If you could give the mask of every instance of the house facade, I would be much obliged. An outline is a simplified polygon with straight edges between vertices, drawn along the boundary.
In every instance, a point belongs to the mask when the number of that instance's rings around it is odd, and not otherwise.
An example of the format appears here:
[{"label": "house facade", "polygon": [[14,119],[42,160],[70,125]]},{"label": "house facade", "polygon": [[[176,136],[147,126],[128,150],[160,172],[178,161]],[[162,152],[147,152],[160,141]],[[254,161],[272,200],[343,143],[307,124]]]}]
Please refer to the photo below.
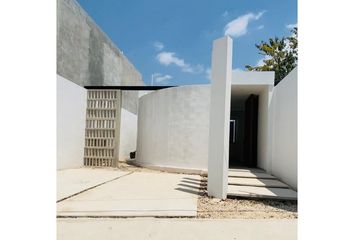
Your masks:
[{"label": "house facade", "polygon": [[208,193],[214,197],[226,198],[228,170],[234,167],[261,168],[277,177],[295,189],[297,188],[297,70],[296,68],[274,88],[274,72],[245,72],[232,69],[232,50],[232,39],[227,36],[214,41],[212,53],[211,85],[193,85],[164,88],[145,86],[140,74],[123,54],[95,24],[76,2],[69,0],[58,0],[58,59],[57,74],[58,88],[58,169],[86,166],[103,167],[119,167],[119,160],[126,160],[130,158],[129,153],[136,151],[135,164],[172,171],[192,173],[208,173]]}]

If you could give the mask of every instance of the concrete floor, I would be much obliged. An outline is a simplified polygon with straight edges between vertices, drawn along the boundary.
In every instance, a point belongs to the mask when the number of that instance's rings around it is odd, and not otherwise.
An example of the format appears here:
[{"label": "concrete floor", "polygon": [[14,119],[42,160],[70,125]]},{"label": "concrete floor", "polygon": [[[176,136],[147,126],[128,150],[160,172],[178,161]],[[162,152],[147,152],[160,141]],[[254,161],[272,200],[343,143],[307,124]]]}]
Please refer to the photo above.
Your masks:
[{"label": "concrete floor", "polygon": [[[120,178],[104,184],[57,203],[57,216],[107,216],[111,217],[128,216],[197,216],[197,204],[199,184],[200,177],[196,175],[175,174],[152,172],[134,172],[130,174],[123,172]],[[75,169],[70,172],[75,175]],[[69,181],[60,180],[64,183]],[[192,182],[190,179],[196,179]]]},{"label": "concrete floor", "polygon": [[268,199],[291,200],[297,200],[297,192],[293,190],[286,184],[280,181],[275,177],[271,175],[266,173],[262,170],[258,169],[229,169],[228,186],[228,197],[240,197],[253,198]]},{"label": "concrete floor", "polygon": [[85,168],[78,168],[76,169],[69,169],[61,170],[57,171],[57,202],[72,195],[80,192],[84,190],[95,186],[111,180],[125,175],[130,172],[124,172],[116,169],[110,168],[103,169]]},{"label": "concrete floor", "polygon": [[167,219],[145,218],[111,219],[94,219],[81,218],[77,219],[57,219],[57,240],[79,240],[83,239],[87,240],[116,239],[133,240],[148,239],[163,240],[167,239],[172,240],[182,239],[187,240],[213,240],[217,239],[244,240],[272,239],[273,240],[293,240],[297,239],[297,220],[260,220],[220,219]]}]

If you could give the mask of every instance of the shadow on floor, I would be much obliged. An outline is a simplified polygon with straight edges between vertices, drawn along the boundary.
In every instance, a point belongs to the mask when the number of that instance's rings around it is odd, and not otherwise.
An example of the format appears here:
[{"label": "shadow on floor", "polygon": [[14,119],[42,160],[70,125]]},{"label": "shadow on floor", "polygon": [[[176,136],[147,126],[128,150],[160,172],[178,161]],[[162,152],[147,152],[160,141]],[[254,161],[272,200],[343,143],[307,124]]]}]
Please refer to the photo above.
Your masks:
[{"label": "shadow on floor", "polygon": [[200,196],[202,195],[202,191],[207,188],[206,183],[207,185],[206,181],[201,180],[196,178],[187,177],[183,177],[183,178],[178,185],[178,187],[174,189],[180,191],[181,191],[193,194]]}]

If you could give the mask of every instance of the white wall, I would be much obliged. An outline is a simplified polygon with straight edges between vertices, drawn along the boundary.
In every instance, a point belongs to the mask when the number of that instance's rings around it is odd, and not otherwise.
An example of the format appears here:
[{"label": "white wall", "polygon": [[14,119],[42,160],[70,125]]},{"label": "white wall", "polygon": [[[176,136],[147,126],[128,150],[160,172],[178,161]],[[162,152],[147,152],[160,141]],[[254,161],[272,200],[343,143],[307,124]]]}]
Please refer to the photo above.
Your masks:
[{"label": "white wall", "polygon": [[57,76],[57,169],[75,168],[83,166],[85,131],[86,108],[87,92],[84,88],[58,75]]},{"label": "white wall", "polygon": [[273,109],[274,113],[273,126],[273,141],[272,164],[272,174],[276,176],[297,190],[297,67],[275,87],[273,98]]},{"label": "white wall", "polygon": [[132,152],[136,150],[137,137],[137,115],[130,112],[123,108],[121,108],[121,115],[120,130],[119,159],[122,160],[126,160],[130,158],[130,152]]},{"label": "white wall", "polygon": [[262,72],[258,71],[247,71],[233,70],[232,73],[232,84],[235,85],[274,85],[274,81],[275,73],[272,71],[266,71]]},{"label": "white wall", "polygon": [[264,87],[264,88],[259,95],[258,119],[258,123],[257,150],[257,161],[258,167],[259,167],[265,170],[269,170],[269,163],[270,161],[267,154],[268,152],[268,138],[267,140],[268,134],[268,103],[269,97],[267,89],[269,87]]},{"label": "white wall", "polygon": [[149,93],[141,97],[139,101],[138,126],[137,161],[144,165],[197,170],[206,170],[208,163],[209,118],[210,90],[210,85],[198,86],[186,86],[163,89]]}]

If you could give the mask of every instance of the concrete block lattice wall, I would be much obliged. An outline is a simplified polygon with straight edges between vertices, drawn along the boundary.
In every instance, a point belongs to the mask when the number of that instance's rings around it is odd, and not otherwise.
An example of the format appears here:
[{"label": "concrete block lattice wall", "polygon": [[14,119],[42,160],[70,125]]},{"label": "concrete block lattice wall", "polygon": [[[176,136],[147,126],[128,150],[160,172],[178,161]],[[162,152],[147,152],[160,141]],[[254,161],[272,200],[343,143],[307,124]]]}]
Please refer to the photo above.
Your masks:
[{"label": "concrete block lattice wall", "polygon": [[118,90],[89,90],[87,96],[87,107],[86,120],[85,139],[84,162],[84,166],[107,167],[117,167],[119,155],[120,123],[121,97],[121,92]]}]

